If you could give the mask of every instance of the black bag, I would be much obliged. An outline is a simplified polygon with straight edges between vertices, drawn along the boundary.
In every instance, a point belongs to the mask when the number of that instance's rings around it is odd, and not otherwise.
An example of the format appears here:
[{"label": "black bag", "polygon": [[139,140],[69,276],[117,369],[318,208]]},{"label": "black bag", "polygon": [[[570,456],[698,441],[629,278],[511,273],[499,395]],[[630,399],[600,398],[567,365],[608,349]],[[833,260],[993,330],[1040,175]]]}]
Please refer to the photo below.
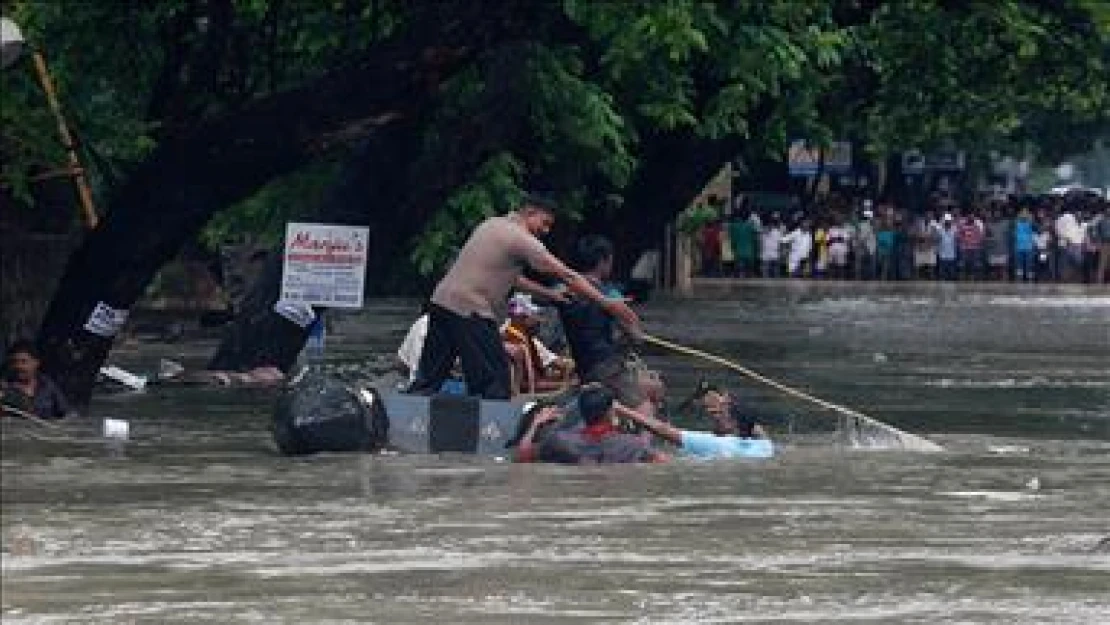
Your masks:
[{"label": "black bag", "polygon": [[380,398],[375,390],[368,388],[355,388],[320,372],[311,370],[282,392],[274,411],[273,432],[278,449],[285,455],[300,455],[328,451],[376,451],[388,443],[389,422]]}]

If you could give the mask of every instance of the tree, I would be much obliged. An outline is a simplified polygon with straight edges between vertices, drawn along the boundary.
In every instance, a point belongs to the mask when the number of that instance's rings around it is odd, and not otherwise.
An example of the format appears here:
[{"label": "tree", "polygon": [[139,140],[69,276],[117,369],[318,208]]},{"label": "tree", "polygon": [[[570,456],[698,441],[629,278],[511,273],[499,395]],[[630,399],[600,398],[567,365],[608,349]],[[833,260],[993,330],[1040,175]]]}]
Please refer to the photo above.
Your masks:
[{"label": "tree", "polygon": [[185,129],[167,131],[156,147],[110,195],[108,215],[71,258],[56,297],[45,316],[40,334],[46,368],[60,374],[67,390],[78,402],[87,399],[94,377],[111,344],[111,339],[85,330],[85,323],[91,312],[102,304],[117,310],[127,310],[146,288],[156,271],[219,210],[249,195],[275,176],[295,170],[326,149],[402,119],[419,119],[442,79],[488,38],[499,38],[524,25],[517,15],[491,25],[478,5],[468,5],[446,23],[418,13],[394,35],[369,48],[364,58],[354,59],[295,88],[234,105]]},{"label": "tree", "polygon": [[[1046,4],[1017,0],[967,4],[940,0],[801,2],[785,0],[708,3],[695,0],[423,3],[343,0],[333,7],[257,0],[178,0],[124,14],[90,4],[22,5],[36,32],[61,51],[97,40],[105,29],[126,29],[136,36],[93,49],[82,72],[61,61],[60,78],[72,100],[102,106],[94,116],[82,109],[79,126],[116,175],[101,177],[109,216],[75,256],[41,331],[50,366],[81,398],[112,341],[83,331],[84,320],[99,301],[124,310],[141,294],[155,271],[218,212],[237,204],[250,225],[250,198],[271,181],[357,145],[325,200],[299,217],[369,224],[377,238],[370,270],[377,275],[434,276],[476,221],[515,202],[522,190],[539,188],[559,198],[569,218],[598,228],[615,219],[626,254],[655,243],[660,230],[724,161],[740,156],[752,171],[778,171],[788,140],[798,136],[824,141],[849,135],[863,142],[871,154],[960,140],[995,146],[1037,138],[1039,133],[1082,139],[1071,129],[1098,127],[1106,122],[1107,24],[1103,5],[1083,0]],[[212,364],[247,367],[281,320],[270,312],[277,274],[271,270]],[[5,181],[27,175],[28,161],[45,159],[5,125],[2,147],[26,156],[5,167]],[[117,148],[104,123],[136,130],[136,143]],[[284,332],[278,360],[290,363],[303,333]]]}]

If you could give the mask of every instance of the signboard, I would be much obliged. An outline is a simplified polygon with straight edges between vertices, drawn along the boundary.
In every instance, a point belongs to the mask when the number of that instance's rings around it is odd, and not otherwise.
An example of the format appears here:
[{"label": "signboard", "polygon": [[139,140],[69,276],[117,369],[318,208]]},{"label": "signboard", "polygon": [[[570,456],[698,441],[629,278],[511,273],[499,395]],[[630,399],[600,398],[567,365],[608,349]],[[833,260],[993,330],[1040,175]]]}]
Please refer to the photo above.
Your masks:
[{"label": "signboard", "polygon": [[287,223],[281,293],[281,301],[337,308],[358,308],[362,307],[367,256],[368,228],[362,227],[301,223]]},{"label": "signboard", "polygon": [[848,173],[852,171],[852,147],[850,142],[846,141],[836,141],[831,143],[830,147],[824,155],[824,160],[825,170],[832,174],[837,174]]},{"label": "signboard", "polygon": [[907,150],[902,153],[902,173],[906,175],[919,175],[924,173],[925,169],[925,158],[923,153],[919,150]]},{"label": "signboard", "polygon": [[806,141],[799,139],[792,142],[789,147],[788,154],[789,175],[794,176],[813,176],[817,175],[820,165],[820,151],[818,147],[809,145]]},{"label": "signboard", "polygon": [[88,318],[84,326],[85,331],[107,338],[114,337],[124,325],[129,315],[129,311],[121,309],[116,309],[101,301],[96,306]]},{"label": "signboard", "polygon": [[962,171],[965,167],[965,154],[963,151],[951,150],[938,150],[928,154],[926,158],[926,167],[935,171]]}]

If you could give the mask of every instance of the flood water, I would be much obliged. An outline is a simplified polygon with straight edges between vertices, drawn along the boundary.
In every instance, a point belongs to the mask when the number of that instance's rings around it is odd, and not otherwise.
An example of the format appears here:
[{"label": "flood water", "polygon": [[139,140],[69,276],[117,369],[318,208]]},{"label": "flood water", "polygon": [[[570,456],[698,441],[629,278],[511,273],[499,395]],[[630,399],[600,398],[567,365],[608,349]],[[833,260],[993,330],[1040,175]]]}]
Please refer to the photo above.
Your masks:
[{"label": "flood water", "polygon": [[[169,388],[97,400],[93,417],[51,431],[5,422],[3,441],[3,623],[812,623],[1110,623],[1110,545],[1097,547],[1110,531],[1110,292],[1079,289],[971,289],[929,286],[857,289],[783,283],[776,287],[706,290],[694,301],[655,301],[644,310],[647,331],[732,358],[791,385],[929,437],[948,448],[940,454],[858,451],[830,445],[793,445],[792,435],[829,416],[685,356],[649,350],[645,359],[663,369],[674,397],[689,391],[700,377],[730,385],[786,444],[774,460],[590,468],[512,465],[495,458],[333,455],[290,460],[275,454],[267,429],[272,395],[261,391]],[[412,302],[373,302],[361,316],[338,320],[328,357],[341,362],[396,346],[416,309]],[[201,363],[210,341],[180,346],[123,344],[113,359],[126,367],[149,367],[164,355]],[[100,416],[129,419],[132,441],[112,446],[98,438]]]}]

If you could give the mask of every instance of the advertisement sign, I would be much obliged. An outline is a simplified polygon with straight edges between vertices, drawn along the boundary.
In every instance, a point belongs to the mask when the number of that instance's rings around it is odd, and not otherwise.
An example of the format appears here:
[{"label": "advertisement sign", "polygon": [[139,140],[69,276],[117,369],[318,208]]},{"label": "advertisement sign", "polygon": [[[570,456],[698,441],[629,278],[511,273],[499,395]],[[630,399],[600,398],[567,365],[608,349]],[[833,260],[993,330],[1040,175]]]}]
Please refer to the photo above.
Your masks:
[{"label": "advertisement sign", "polygon": [[794,176],[814,176],[818,173],[820,166],[820,149],[815,145],[809,145],[806,141],[799,139],[794,141],[789,145],[788,156],[789,175]]},{"label": "advertisement sign", "polygon": [[362,307],[368,246],[368,228],[324,224],[288,223],[286,232],[281,293],[280,299],[285,302],[336,308],[358,308]]},{"label": "advertisement sign", "polygon": [[852,146],[850,142],[846,141],[836,141],[831,143],[829,148],[824,155],[824,160],[825,170],[832,174],[840,174],[852,172]]}]

